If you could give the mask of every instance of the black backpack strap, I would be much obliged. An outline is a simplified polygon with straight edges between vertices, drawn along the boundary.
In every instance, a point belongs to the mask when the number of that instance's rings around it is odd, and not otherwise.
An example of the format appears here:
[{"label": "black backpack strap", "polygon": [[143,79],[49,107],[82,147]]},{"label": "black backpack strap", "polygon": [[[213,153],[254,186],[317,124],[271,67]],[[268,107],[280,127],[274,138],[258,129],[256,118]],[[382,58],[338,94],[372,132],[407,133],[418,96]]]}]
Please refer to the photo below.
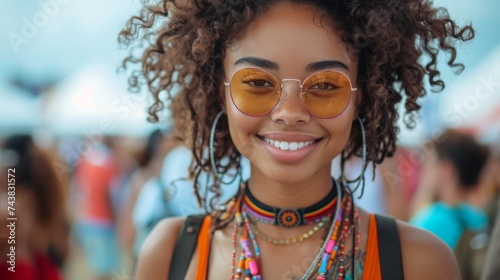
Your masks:
[{"label": "black backpack strap", "polygon": [[175,280],[184,280],[187,272],[192,256],[197,245],[197,240],[198,236],[203,220],[206,215],[203,214],[199,215],[191,215],[187,217],[181,232],[177,240],[171,262],[170,267],[169,275],[168,279]]},{"label": "black backpack strap", "polygon": [[376,215],[376,220],[378,237],[379,251],[382,279],[387,280],[400,280],[404,279],[402,259],[401,252],[401,248],[398,227],[395,219],[380,215]]}]

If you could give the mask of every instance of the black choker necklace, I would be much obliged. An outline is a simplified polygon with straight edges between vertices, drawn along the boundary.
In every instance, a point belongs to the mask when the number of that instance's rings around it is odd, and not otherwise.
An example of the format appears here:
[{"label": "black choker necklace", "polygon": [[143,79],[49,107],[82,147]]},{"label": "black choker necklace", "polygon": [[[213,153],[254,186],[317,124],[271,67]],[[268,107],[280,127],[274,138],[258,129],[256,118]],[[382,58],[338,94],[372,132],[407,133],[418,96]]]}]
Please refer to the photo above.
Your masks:
[{"label": "black choker necklace", "polygon": [[[337,200],[337,189],[335,185],[325,198],[311,206],[297,209],[283,208],[277,208],[266,205],[255,198],[250,191],[247,183],[241,206],[243,211],[247,212],[250,217],[258,221],[269,224],[277,225],[282,227],[291,228],[303,225],[318,223],[325,217],[331,214],[335,211]],[[334,184],[337,184],[334,179]]]}]

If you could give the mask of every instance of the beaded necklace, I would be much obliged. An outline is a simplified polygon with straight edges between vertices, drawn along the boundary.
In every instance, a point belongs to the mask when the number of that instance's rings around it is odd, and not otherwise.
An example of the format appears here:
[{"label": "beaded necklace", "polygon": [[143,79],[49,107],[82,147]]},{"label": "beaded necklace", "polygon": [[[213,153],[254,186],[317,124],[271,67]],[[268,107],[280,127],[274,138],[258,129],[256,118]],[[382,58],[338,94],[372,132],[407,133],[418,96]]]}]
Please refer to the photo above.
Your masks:
[{"label": "beaded necklace", "polygon": [[[320,250],[316,255],[313,261],[305,273],[301,278],[301,280],[309,280],[318,268],[318,264],[320,261],[322,256],[321,252],[325,250],[327,243],[328,238],[325,238],[325,242],[323,242],[323,244]],[[337,194],[338,200],[342,202],[341,203],[337,203],[337,205],[335,213],[330,228],[328,232],[327,237],[331,236],[334,232],[335,227],[336,223],[334,223],[335,219],[337,219],[342,216],[341,211],[342,211],[341,204],[344,203],[345,198],[342,198],[343,194],[339,185],[336,181],[334,181],[337,190]]]},{"label": "beaded necklace", "polygon": [[[360,236],[359,232],[356,228],[359,224],[359,217],[357,211],[353,206],[352,195],[347,195],[342,199],[342,193],[336,181],[338,197],[342,201],[336,205],[336,211],[327,236],[322,247],[309,268],[301,279],[310,279],[313,274],[317,271],[318,275],[315,280],[325,280],[331,272],[333,263],[339,263],[339,280],[344,279],[345,275],[345,242],[352,233],[356,231],[354,254],[358,253],[360,241]],[[244,194],[238,197],[235,203],[234,200],[228,204],[235,210],[233,237],[233,247],[231,267],[231,280],[262,280],[260,258],[260,249],[254,234],[255,228],[253,228],[249,219],[249,214],[242,206],[242,202],[245,196],[245,191]],[[239,230],[241,232],[240,245],[242,250],[236,267],[236,256],[237,238]]]},{"label": "beaded necklace", "polygon": [[[352,207],[353,205],[352,196],[346,196],[346,204],[343,212],[343,222],[340,217],[335,224],[334,233],[326,243],[327,244],[322,257],[316,280],[325,280],[334,262],[337,261],[340,263],[338,280],[344,279],[345,273],[345,242],[355,229],[357,224],[359,228],[360,221],[357,209]],[[356,256],[360,243],[360,235],[358,230],[356,232],[354,253]],[[354,209],[353,217],[354,221],[351,222],[351,209]],[[335,237],[341,227],[342,230],[336,241]]]},{"label": "beaded necklace", "polygon": [[[259,269],[260,257],[260,251],[258,244],[252,231],[250,225],[246,212],[241,212],[241,196],[236,203],[236,209],[233,236],[233,246],[231,270],[232,270],[231,280],[239,280],[243,279],[247,280],[262,280]],[[237,233],[240,228],[242,229],[243,233],[240,239],[240,245],[242,249],[237,268],[235,267],[236,261],[235,259],[236,255],[236,245]],[[251,244],[255,252],[255,259],[254,257],[251,248]],[[252,242],[250,245],[250,239]]]}]

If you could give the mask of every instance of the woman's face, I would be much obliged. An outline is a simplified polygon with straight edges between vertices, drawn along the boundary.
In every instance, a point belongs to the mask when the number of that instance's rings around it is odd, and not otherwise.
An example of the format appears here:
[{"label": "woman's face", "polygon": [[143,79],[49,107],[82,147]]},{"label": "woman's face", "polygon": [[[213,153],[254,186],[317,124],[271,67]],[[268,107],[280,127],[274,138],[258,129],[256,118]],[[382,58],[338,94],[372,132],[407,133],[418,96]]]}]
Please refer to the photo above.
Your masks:
[{"label": "woman's face", "polygon": [[[300,83],[294,80],[288,80],[283,83],[281,98],[276,106],[267,114],[260,116],[250,116],[239,111],[232,102],[229,86],[225,86],[225,108],[228,115],[230,132],[234,143],[242,155],[249,159],[252,167],[252,177],[259,176],[281,183],[305,181],[315,175],[330,176],[331,160],[338,155],[347,143],[353,121],[356,117],[361,95],[359,90],[351,93],[349,102],[343,113],[334,118],[320,118],[312,114],[300,99]],[[229,82],[234,72],[243,68],[257,68],[273,75],[280,81],[284,79],[296,79],[302,81],[310,75],[323,70],[335,70],[345,73],[352,82],[352,87],[356,89],[357,59],[352,56],[329,22],[325,19],[321,20],[321,14],[311,5],[280,3],[273,7],[251,24],[245,36],[228,47],[224,61],[225,81]]]}]

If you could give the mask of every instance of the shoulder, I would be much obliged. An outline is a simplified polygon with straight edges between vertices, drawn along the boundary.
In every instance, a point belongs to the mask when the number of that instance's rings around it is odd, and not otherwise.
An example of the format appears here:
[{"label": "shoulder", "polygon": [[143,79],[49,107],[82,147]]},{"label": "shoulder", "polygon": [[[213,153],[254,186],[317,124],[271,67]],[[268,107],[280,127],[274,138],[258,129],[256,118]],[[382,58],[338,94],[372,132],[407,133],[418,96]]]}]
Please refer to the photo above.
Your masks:
[{"label": "shoulder", "polygon": [[406,280],[419,279],[450,279],[448,280],[460,279],[460,274],[454,254],[446,244],[433,234],[428,231],[419,229],[398,220],[398,227],[400,235],[404,274]]},{"label": "shoulder", "polygon": [[167,278],[176,241],[186,218],[167,218],[160,221],[148,236],[142,245],[138,259],[136,275],[137,279],[159,279],[163,280]]}]

